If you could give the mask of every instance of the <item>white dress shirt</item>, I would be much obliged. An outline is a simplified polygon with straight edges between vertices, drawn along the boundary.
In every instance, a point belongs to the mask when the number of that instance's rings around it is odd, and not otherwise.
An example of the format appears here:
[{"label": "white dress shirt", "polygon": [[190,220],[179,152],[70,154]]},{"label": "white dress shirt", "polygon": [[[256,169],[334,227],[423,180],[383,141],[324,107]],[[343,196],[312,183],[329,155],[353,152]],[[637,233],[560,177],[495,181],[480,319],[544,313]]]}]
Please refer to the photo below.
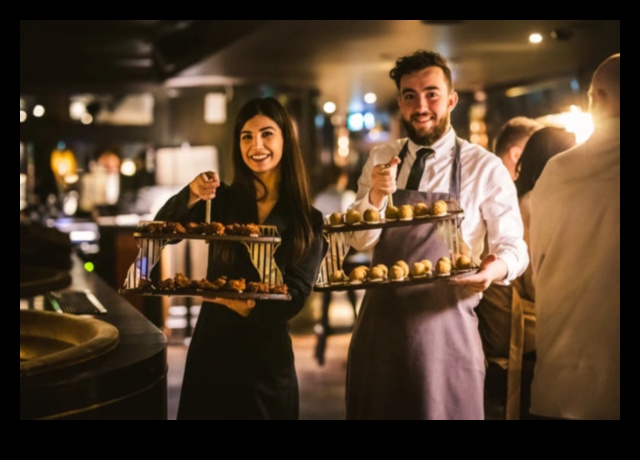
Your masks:
[{"label": "white dress shirt", "polygon": [[531,413],[549,417],[579,419],[620,419],[620,118],[599,125],[587,142],[550,158],[532,192],[530,234],[533,279],[536,295],[537,337],[537,358],[531,394]]},{"label": "white dress shirt", "polygon": [[[488,251],[495,254],[505,262],[508,268],[508,274],[502,282],[506,284],[522,274],[529,263],[527,248],[523,238],[524,229],[517,198],[517,191],[508,171],[497,156],[478,145],[462,140],[460,157],[461,163],[461,177],[460,204],[464,212],[461,228],[462,238],[471,249],[474,261],[477,265],[485,248],[485,236],[488,232]],[[452,167],[456,146],[456,133],[450,126],[446,134],[431,146],[436,152],[427,159],[419,190],[424,191],[449,193]],[[378,145],[372,149],[359,178],[356,199],[350,208],[362,212],[372,207],[368,198],[371,185],[371,173],[374,165],[386,163],[400,152],[407,139],[398,139],[397,141]],[[358,250],[365,250],[374,247],[380,236],[382,229],[353,232],[350,243]],[[400,168],[396,186],[401,189],[405,186],[419,146],[409,140],[408,151]],[[386,202],[382,210],[386,209]]]}]

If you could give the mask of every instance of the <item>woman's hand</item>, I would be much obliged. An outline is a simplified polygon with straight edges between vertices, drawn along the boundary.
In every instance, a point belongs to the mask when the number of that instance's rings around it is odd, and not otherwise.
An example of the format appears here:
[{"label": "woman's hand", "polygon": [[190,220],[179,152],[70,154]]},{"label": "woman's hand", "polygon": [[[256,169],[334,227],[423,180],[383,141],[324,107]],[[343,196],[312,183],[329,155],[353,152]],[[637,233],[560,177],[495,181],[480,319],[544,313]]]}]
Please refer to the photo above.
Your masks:
[{"label": "woman's hand", "polygon": [[190,195],[188,206],[190,210],[199,200],[210,200],[216,197],[216,189],[221,184],[217,173],[212,171],[208,171],[200,174],[189,183]]},{"label": "woman's hand", "polygon": [[213,298],[203,298],[203,301],[208,301],[216,303],[221,304],[234,311],[240,315],[244,317],[248,317],[250,313],[255,306],[257,302],[253,299],[238,299],[220,298],[217,297]]}]

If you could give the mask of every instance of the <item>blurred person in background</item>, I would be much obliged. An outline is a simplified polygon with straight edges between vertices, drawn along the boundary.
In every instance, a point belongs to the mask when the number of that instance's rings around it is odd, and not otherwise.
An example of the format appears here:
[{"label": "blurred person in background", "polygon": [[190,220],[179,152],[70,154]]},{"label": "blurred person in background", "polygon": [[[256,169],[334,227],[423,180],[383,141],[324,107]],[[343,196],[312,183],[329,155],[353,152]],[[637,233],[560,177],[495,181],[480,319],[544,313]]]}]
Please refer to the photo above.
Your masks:
[{"label": "blurred person in background", "polygon": [[536,299],[537,334],[536,339],[537,357],[532,384],[530,413],[544,419],[590,420],[595,419],[620,419],[620,53],[605,59],[593,74],[589,91],[589,109],[593,117],[594,131],[585,142],[548,160],[531,194],[530,248]]},{"label": "blurred person in background", "polygon": [[[483,296],[476,310],[478,315],[480,332],[482,338],[485,355],[491,358],[505,358],[509,356],[510,330],[513,293],[513,285],[493,284],[483,292]],[[522,116],[518,116],[510,119],[502,125],[494,144],[495,154],[499,156],[515,182],[518,176],[517,165],[521,158],[526,144],[532,134],[544,127],[544,125],[530,118]],[[525,352],[530,352],[534,350],[534,313],[532,307],[530,313],[525,319]],[[527,231],[525,223],[525,235]]]},{"label": "blurred person in background", "polygon": [[530,136],[536,131],[545,126],[543,124],[531,118],[523,116],[518,116],[510,119],[503,124],[496,138],[494,145],[494,152],[502,161],[509,171],[514,182],[518,176],[516,167],[524,149],[526,143]]},{"label": "blurred person in background", "polygon": [[[493,283],[484,292],[476,311],[479,322],[479,329],[487,362],[487,385],[485,389],[487,398],[502,401],[508,393],[512,395],[506,408],[505,416],[509,419],[521,418],[527,411],[522,404],[518,405],[513,395],[520,392],[520,375],[518,371],[523,353],[527,354],[528,360],[534,352],[535,314],[532,302],[521,298],[516,287],[519,283],[520,276],[515,282],[507,285],[500,283]],[[543,128],[543,124],[531,118],[523,116],[516,116],[505,122],[500,129],[494,143],[494,152],[502,161],[514,181],[518,178],[518,163],[521,159],[527,142],[533,133]],[[520,334],[512,333],[512,314],[514,320],[522,322],[524,329]],[[507,381],[507,392],[503,389],[501,382]],[[511,378],[506,380],[507,372]],[[525,236],[527,231],[525,226]]]},{"label": "blurred person in background", "polygon": [[[530,263],[524,274],[513,281],[508,298],[510,302],[502,305],[502,310],[489,312],[485,311],[479,313],[481,332],[484,328],[492,333],[482,334],[493,339],[502,336],[497,345],[499,349],[490,351],[500,353],[487,356],[497,356],[508,357],[510,350],[518,354],[517,359],[522,361],[520,418],[527,418],[530,396],[530,387],[536,357],[535,348],[536,323],[535,308],[535,292],[531,281],[532,271]],[[575,135],[563,128],[550,126],[538,130],[531,135],[526,144],[517,164],[518,179],[516,181],[519,203],[524,226],[524,239],[529,245],[530,203],[531,192],[548,160],[554,156],[576,145]],[[517,314],[522,315],[524,328],[522,336],[510,336],[513,310],[513,302],[519,303]],[[487,346],[497,346],[488,339]]]}]

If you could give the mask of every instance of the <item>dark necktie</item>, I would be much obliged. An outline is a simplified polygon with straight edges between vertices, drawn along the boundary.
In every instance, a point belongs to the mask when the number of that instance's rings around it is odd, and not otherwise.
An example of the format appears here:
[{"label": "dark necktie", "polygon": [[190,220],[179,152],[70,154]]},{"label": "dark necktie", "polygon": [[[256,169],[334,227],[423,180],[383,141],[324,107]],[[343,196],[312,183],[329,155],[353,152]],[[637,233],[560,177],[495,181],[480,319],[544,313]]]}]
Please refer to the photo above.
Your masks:
[{"label": "dark necktie", "polygon": [[413,164],[407,182],[405,189],[410,190],[418,190],[419,186],[424,170],[426,161],[429,156],[434,153],[434,150],[429,148],[420,148],[416,153],[416,159]]}]

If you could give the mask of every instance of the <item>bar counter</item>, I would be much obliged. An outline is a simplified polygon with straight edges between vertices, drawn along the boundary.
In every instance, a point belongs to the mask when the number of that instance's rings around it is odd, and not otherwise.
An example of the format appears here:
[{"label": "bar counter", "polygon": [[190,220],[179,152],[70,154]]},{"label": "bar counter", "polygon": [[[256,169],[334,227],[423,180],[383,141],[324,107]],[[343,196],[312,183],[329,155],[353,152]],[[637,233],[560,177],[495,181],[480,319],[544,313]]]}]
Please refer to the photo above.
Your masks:
[{"label": "bar counter", "polygon": [[74,255],[71,271],[71,284],[65,290],[90,290],[107,310],[107,314],[99,314],[92,317],[117,327],[119,334],[118,344],[112,350],[85,362],[20,378],[20,419],[80,419],[84,420],[125,419],[167,420],[167,337],[138,310],[97,275],[85,271],[79,258]]}]

